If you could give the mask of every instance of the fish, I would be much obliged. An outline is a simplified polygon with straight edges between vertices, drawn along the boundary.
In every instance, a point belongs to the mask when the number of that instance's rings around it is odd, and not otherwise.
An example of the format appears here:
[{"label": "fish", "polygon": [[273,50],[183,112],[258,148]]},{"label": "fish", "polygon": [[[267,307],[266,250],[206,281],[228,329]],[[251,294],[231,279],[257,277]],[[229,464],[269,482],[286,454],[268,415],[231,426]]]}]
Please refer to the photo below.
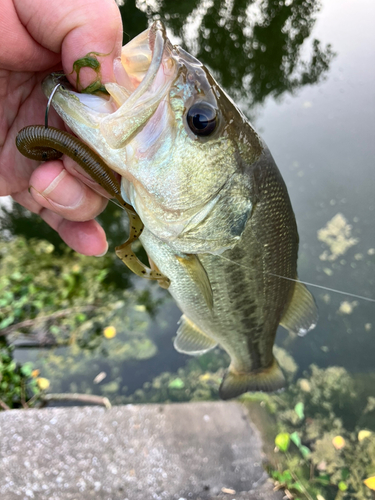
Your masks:
[{"label": "fish", "polygon": [[316,326],[318,315],[314,298],[297,276],[297,261],[299,240],[295,217],[285,183],[267,146],[244,115],[201,62],[182,48],[172,44],[161,21],[156,21],[122,48],[120,69],[116,70],[116,82],[104,84],[108,96],[103,94],[91,95],[79,93],[66,82],[55,88],[62,75],[50,74],[42,84],[47,98],[53,93],[52,105],[70,129],[114,171],[121,176],[121,194],[126,203],[132,206],[145,227],[139,238],[148,256],[151,268],[167,278],[164,284],[182,312],[174,343],[177,351],[191,355],[199,355],[219,346],[229,354],[231,361],[218,390],[223,400],[234,398],[249,391],[276,391],[286,386],[285,378],[273,354],[275,337],[279,324],[294,334],[303,335]]}]

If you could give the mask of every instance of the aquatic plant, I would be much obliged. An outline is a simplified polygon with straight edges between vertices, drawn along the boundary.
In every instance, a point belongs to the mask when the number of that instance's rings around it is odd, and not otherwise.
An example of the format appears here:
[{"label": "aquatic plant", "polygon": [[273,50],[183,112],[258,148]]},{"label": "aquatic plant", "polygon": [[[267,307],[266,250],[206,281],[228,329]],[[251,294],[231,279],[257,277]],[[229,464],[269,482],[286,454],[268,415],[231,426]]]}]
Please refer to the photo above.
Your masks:
[{"label": "aquatic plant", "polygon": [[[13,350],[8,346],[48,348],[48,352],[35,361],[35,367],[41,369],[50,381],[54,391],[72,390],[84,392],[93,392],[93,380],[106,364],[109,382],[118,379],[119,365],[125,361],[147,359],[155,355],[157,347],[147,334],[153,315],[163,299],[163,295],[159,293],[158,288],[133,291],[118,288],[106,279],[116,257],[112,254],[99,259],[83,256],[67,249],[62,252],[56,250],[55,246],[44,240],[18,238],[0,243],[0,337],[3,341],[0,352],[7,359],[13,357]],[[17,378],[18,389],[5,388],[3,379],[4,397],[7,401],[12,393],[15,397],[14,403],[5,405],[11,407],[19,405],[20,389],[18,377],[22,375],[22,368],[12,361],[6,373],[14,372],[13,382]],[[117,333],[112,339],[104,334],[105,328],[111,326]],[[123,386],[122,380],[117,380],[119,387]]]},{"label": "aquatic plant", "polygon": [[26,408],[32,406],[42,394],[46,388],[45,379],[38,376],[39,372],[34,372],[32,363],[25,363],[21,365],[15,362],[12,355],[12,348],[6,345],[5,342],[0,340],[0,409],[4,410],[22,407]]},{"label": "aquatic plant", "polygon": [[120,399],[124,403],[150,403],[173,402],[201,401],[214,400],[219,399],[218,393],[218,389],[224,373],[224,368],[228,363],[228,355],[217,347],[216,349],[202,356],[190,359],[186,363],[185,367],[178,369],[176,373],[165,372],[157,376],[151,381],[144,384],[142,389],[138,389],[133,394]]},{"label": "aquatic plant", "polygon": [[[364,500],[373,498],[372,477],[375,485],[375,426],[374,385],[367,394],[357,384],[355,378],[349,375],[344,368],[336,367],[321,369],[313,365],[310,371],[282,394],[268,397],[272,402],[271,407],[277,417],[276,425],[279,432],[275,438],[276,454],[272,459],[274,465],[270,469],[270,473],[276,482],[276,486],[285,489],[290,498],[318,498],[327,500],[352,499]],[[367,428],[362,428],[363,418],[371,414],[372,418],[366,418]],[[251,394],[244,399],[252,399]]]}]

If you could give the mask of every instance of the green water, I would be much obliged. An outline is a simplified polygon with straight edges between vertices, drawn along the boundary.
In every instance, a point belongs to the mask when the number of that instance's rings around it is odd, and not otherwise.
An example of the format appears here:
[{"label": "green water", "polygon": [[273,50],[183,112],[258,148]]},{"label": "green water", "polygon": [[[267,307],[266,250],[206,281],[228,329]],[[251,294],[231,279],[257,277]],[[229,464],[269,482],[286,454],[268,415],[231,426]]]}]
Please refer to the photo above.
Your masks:
[{"label": "green water", "polygon": [[[375,3],[364,0],[287,1],[212,0],[194,1],[159,0],[132,2],[128,0],[122,10],[124,29],[124,43],[145,29],[152,20],[163,19],[172,42],[180,44],[207,65],[217,80],[242,108],[267,143],[286,182],[296,215],[300,237],[299,276],[301,280],[375,299],[375,187],[374,78],[375,34],[372,23],[375,13]],[[228,359],[217,350],[209,356],[192,361],[174,351],[172,343],[180,313],[167,294],[155,285],[131,277],[122,264],[113,258],[107,265],[105,284],[118,299],[123,288],[128,290],[124,308],[115,309],[110,317],[103,316],[87,335],[88,340],[48,349],[25,348],[26,342],[14,352],[19,361],[32,360],[51,381],[53,392],[86,391],[110,396],[113,401],[123,402],[146,383],[146,390],[155,379],[168,371],[177,391],[181,379],[186,388],[186,372],[198,377],[205,374],[209,385],[197,389],[201,397],[217,397],[217,380],[206,374],[227,365]],[[313,363],[321,367],[342,366],[351,373],[362,376],[375,371],[375,308],[372,302],[310,287],[319,308],[320,317],[317,327],[305,337],[292,339],[280,328],[276,343],[287,350],[297,363],[300,374]],[[65,251],[58,237],[35,217],[30,218],[20,208],[3,215],[3,234],[46,239],[54,244],[56,259]],[[99,219],[106,229],[111,247],[124,241],[124,224],[116,207],[110,205]],[[149,344],[135,344],[123,354],[119,345],[131,342],[134,325],[138,325],[141,339],[149,339]],[[117,325],[116,341],[102,338],[102,327],[113,323]],[[102,383],[94,384],[93,379],[100,371],[107,374]],[[145,290],[152,307],[145,307]],[[331,221],[329,229],[318,234]]]}]

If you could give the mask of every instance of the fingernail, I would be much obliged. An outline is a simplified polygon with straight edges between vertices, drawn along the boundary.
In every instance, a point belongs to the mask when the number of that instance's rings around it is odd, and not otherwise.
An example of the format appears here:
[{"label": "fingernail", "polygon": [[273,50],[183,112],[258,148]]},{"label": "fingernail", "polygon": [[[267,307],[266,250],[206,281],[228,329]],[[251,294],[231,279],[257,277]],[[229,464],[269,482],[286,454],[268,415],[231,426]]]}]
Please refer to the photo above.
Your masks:
[{"label": "fingernail", "polygon": [[84,195],[84,190],[82,184],[72,176],[68,175],[67,171],[64,168],[60,173],[50,184],[45,190],[39,194],[48,199],[52,203],[60,207],[73,209],[77,207],[81,202]]},{"label": "fingernail", "polygon": [[103,256],[107,253],[109,246],[107,241],[106,244],[107,245],[106,249],[103,253],[95,255],[95,257],[101,257]]}]

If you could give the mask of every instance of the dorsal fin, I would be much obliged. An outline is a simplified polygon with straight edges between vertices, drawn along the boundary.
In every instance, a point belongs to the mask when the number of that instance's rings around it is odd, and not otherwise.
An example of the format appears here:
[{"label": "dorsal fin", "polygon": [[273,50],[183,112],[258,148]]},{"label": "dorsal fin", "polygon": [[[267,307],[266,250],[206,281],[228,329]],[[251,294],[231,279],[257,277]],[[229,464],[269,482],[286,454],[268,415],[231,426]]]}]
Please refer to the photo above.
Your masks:
[{"label": "dorsal fin", "polygon": [[315,301],[312,295],[308,290],[305,285],[299,282],[295,282],[293,293],[291,300],[283,314],[280,324],[282,326],[291,332],[302,336],[315,327],[318,319],[318,313]]}]

